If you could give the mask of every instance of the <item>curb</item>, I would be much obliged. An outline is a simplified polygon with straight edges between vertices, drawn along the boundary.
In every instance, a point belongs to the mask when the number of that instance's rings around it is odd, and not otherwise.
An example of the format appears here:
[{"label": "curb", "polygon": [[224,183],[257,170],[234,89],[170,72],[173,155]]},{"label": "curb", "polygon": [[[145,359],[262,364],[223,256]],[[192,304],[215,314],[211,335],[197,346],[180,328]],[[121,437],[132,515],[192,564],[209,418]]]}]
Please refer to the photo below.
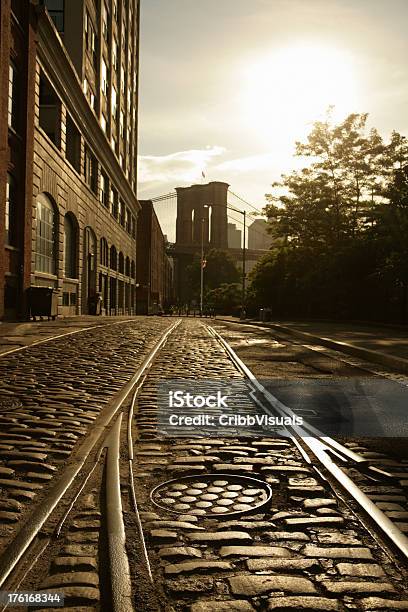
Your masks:
[{"label": "curb", "polygon": [[408,374],[408,359],[397,357],[384,353],[370,349],[366,349],[346,342],[336,341],[326,337],[322,337],[306,332],[301,331],[281,324],[262,322],[252,320],[244,321],[218,318],[218,320],[243,324],[247,324],[274,329],[278,331],[282,331],[296,338],[317,343],[328,348],[347,354],[358,357],[377,364],[391,368],[401,373]]}]

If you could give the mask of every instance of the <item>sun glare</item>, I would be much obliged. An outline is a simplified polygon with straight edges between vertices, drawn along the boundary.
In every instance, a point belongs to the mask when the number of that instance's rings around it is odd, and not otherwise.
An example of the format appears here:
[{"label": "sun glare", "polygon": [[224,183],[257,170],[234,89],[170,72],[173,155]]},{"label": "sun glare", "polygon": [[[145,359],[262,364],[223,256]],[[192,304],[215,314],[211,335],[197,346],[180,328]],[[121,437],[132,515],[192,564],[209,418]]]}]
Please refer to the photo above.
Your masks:
[{"label": "sun glare", "polygon": [[343,118],[347,113],[360,111],[357,107],[358,97],[356,78],[352,59],[348,53],[333,47],[302,44],[283,48],[249,63],[246,70],[246,84],[243,90],[243,100],[244,110],[250,129],[256,130],[260,139],[273,140],[283,146],[290,140],[293,148],[293,140],[302,138],[308,133],[312,122],[323,117],[327,108],[331,105],[335,107],[333,115],[334,121]]}]

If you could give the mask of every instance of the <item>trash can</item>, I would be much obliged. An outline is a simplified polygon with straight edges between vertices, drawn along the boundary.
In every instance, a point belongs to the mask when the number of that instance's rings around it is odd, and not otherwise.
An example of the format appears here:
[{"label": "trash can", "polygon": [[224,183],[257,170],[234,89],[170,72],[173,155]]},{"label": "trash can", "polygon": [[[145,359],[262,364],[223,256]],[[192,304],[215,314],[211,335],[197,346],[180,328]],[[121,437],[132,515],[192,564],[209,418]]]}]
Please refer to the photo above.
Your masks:
[{"label": "trash can", "polygon": [[35,286],[31,286],[28,290],[28,303],[31,317],[35,320],[37,316],[45,316],[54,320],[58,314],[58,291],[51,287]]},{"label": "trash can", "polygon": [[265,308],[263,314],[263,321],[266,322],[270,321],[271,319],[272,312],[271,308]]},{"label": "trash can", "polygon": [[94,295],[89,297],[89,314],[94,315],[101,315],[102,311],[102,295],[100,292],[96,292]]}]

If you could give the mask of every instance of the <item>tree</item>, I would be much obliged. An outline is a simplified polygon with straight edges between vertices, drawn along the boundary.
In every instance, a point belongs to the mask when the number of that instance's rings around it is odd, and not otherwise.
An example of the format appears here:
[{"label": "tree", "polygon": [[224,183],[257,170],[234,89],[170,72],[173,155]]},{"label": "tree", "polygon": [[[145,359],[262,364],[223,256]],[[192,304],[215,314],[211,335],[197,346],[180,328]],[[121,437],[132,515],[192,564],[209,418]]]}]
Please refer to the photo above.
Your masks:
[{"label": "tree", "polygon": [[[239,273],[231,256],[225,251],[217,249],[212,249],[205,256],[204,281],[204,291],[217,288],[224,284],[230,284],[237,283],[240,277]],[[191,298],[197,298],[200,292],[201,268],[201,257],[196,255],[193,262],[187,269],[186,276],[187,285],[189,286]]]},{"label": "tree", "polygon": [[306,143],[296,142],[296,155],[313,159],[307,167],[283,176],[281,181],[274,183],[273,187],[284,191],[283,195],[266,194],[266,198],[269,204],[266,208],[266,213],[275,226],[275,232],[292,241],[305,245],[318,242],[330,245],[337,245],[351,236],[355,236],[364,229],[368,209],[373,205],[375,197],[379,194],[381,186],[378,181],[379,169],[379,161],[384,151],[384,146],[381,138],[375,129],[365,135],[367,114],[350,114],[339,126],[332,125],[329,110],[326,121],[315,123]]},{"label": "tree", "polygon": [[366,131],[367,114],[352,114],[336,126],[332,124],[330,109],[325,121],[315,123],[305,143],[296,143],[296,155],[305,157],[305,167],[282,176],[280,181],[273,184],[273,192],[266,195],[267,205],[265,209],[275,246],[258,264],[253,272],[248,299],[253,307],[272,306],[274,313],[282,315],[369,318],[408,319],[408,144],[406,138],[397,132],[392,133],[389,142],[385,143],[376,130]]},{"label": "tree", "polygon": [[217,313],[224,314],[233,314],[240,306],[242,297],[241,286],[238,284],[224,284],[219,287],[208,291],[205,296],[205,303],[209,309],[214,309]]}]

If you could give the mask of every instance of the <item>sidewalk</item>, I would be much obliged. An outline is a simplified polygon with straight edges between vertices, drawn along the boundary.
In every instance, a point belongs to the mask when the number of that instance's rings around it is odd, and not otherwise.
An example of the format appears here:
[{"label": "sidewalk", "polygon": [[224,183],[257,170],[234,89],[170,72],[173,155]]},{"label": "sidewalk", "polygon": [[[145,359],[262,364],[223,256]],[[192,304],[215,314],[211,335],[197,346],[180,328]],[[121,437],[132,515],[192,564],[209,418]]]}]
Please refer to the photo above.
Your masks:
[{"label": "sidewalk", "polygon": [[85,315],[81,316],[71,317],[47,321],[49,320],[30,322],[0,322],[0,355],[1,355],[11,350],[20,348],[47,339],[81,330],[87,328],[128,320],[137,317],[132,315],[125,316],[105,317]]},{"label": "sidewalk", "polygon": [[[310,343],[318,343],[329,348],[341,351],[384,366],[393,368],[401,372],[408,373],[408,332],[402,328],[348,323],[342,323],[283,321],[262,323],[258,320],[249,320],[245,322],[287,332],[297,338]],[[232,317],[224,317],[225,320],[239,322],[239,320]]]},{"label": "sidewalk", "polygon": [[281,322],[281,325],[297,331],[305,332],[322,338],[326,338],[338,342],[347,343],[351,345],[386,354],[401,358],[408,359],[408,328],[406,332],[402,329],[369,325],[357,324],[335,323],[303,322],[289,322]]}]

